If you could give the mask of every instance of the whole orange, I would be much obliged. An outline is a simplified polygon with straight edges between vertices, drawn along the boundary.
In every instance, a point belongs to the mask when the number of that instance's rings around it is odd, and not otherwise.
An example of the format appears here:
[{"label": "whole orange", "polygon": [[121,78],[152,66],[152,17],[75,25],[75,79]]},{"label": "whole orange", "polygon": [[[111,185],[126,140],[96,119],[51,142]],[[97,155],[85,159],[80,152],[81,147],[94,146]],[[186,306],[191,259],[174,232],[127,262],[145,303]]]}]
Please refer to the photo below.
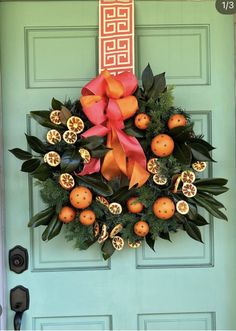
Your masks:
[{"label": "whole orange", "polygon": [[71,222],[75,219],[76,213],[76,211],[72,208],[68,206],[64,206],[60,211],[59,215],[58,216],[59,220],[65,223],[67,223]]},{"label": "whole orange", "polygon": [[150,116],[148,116],[148,115],[144,113],[139,113],[141,114],[136,115],[135,120],[135,126],[140,129],[143,130],[147,129],[148,126],[151,120],[150,121]]},{"label": "whole orange", "polygon": [[167,124],[169,129],[171,130],[171,129],[181,126],[185,126],[187,123],[186,117],[184,115],[180,114],[175,114],[173,115],[172,115],[169,119]]},{"label": "whole orange", "polygon": [[95,213],[91,210],[85,210],[81,212],[80,215],[79,219],[82,224],[86,226],[90,226],[91,225],[95,222],[96,218],[96,217]]},{"label": "whole orange", "polygon": [[169,135],[165,134],[160,134],[158,135],[152,139],[151,146],[152,152],[156,155],[160,157],[166,157],[172,154],[172,153],[174,149],[174,142],[172,138]]},{"label": "whole orange", "polygon": [[88,207],[92,202],[92,195],[91,191],[87,188],[83,186],[78,186],[73,189],[70,194],[70,202],[73,207],[80,209],[84,209]]},{"label": "whole orange", "polygon": [[158,218],[166,220],[170,218],[174,215],[175,211],[175,205],[173,201],[168,197],[160,197],[154,202],[153,207],[153,211],[154,213]]},{"label": "whole orange", "polygon": [[132,213],[139,213],[143,210],[144,206],[142,203],[137,200],[137,197],[131,197],[127,202],[127,206],[128,210]]},{"label": "whole orange", "polygon": [[134,230],[135,234],[141,237],[145,237],[149,232],[149,226],[147,222],[142,220],[138,221],[134,226]]}]

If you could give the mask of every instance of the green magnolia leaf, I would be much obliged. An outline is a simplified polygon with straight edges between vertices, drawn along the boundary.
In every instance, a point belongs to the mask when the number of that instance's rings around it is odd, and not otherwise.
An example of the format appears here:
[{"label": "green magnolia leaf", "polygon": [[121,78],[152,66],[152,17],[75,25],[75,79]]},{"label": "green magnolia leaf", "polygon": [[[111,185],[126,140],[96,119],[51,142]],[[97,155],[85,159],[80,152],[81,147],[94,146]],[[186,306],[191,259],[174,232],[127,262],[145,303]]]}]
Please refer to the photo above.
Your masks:
[{"label": "green magnolia leaf", "polygon": [[88,239],[80,243],[79,248],[81,250],[86,250],[91,246],[97,241],[96,237],[95,239]]},{"label": "green magnolia leaf", "polygon": [[59,234],[61,230],[63,224],[59,219],[58,221],[58,217],[55,213],[44,231],[42,235],[42,240],[45,241],[50,240]]},{"label": "green magnolia leaf", "polygon": [[110,197],[110,201],[117,202],[121,203],[121,202],[125,201],[130,197],[134,195],[135,189],[131,188],[130,191],[128,186],[125,186],[120,188]]},{"label": "green magnolia leaf", "polygon": [[188,211],[187,217],[192,220],[195,220],[198,214],[197,212],[197,208],[195,204],[191,203],[188,201],[189,209],[189,213]]},{"label": "green magnolia leaf", "polygon": [[204,208],[213,216],[220,219],[227,220],[228,220],[226,215],[211,203],[206,200],[197,194],[194,198],[192,198],[198,205]]},{"label": "green magnolia leaf", "polygon": [[142,84],[145,91],[148,92],[152,87],[154,82],[154,78],[152,70],[149,64],[148,64],[146,68],[144,70],[142,74]]},{"label": "green magnolia leaf", "polygon": [[127,134],[131,136],[133,136],[139,138],[143,138],[145,137],[145,133],[144,133],[140,130],[134,127],[127,127],[129,128],[125,128],[124,131]]},{"label": "green magnolia leaf", "polygon": [[155,247],[154,249],[155,245],[155,241],[152,237],[150,233],[149,232],[145,238],[146,242],[151,249],[155,252]]},{"label": "green magnolia leaf", "polygon": [[30,113],[31,117],[35,120],[41,125],[48,128],[55,129],[64,129],[64,126],[55,124],[50,121],[50,112],[48,111],[31,111]]},{"label": "green magnolia leaf", "polygon": [[31,218],[28,224],[28,227],[33,227],[33,228],[37,227],[41,225],[48,225],[55,211],[55,208],[53,207],[49,207],[41,211],[35,215]]},{"label": "green magnolia leaf", "polygon": [[224,205],[213,197],[211,197],[213,196],[203,192],[199,192],[198,190],[198,195],[206,200],[210,203],[211,203],[218,208],[225,208]]},{"label": "green magnolia leaf", "polygon": [[77,183],[85,186],[91,189],[96,193],[100,195],[107,196],[111,196],[113,193],[113,191],[111,187],[108,183],[105,183],[102,179],[101,175],[93,174],[95,175],[83,176],[76,175]]},{"label": "green magnolia leaf", "polygon": [[159,235],[160,238],[166,240],[170,241],[171,242],[170,236],[169,232],[160,232]]},{"label": "green magnolia leaf", "polygon": [[161,93],[163,93],[166,87],[166,85],[165,72],[154,76],[154,82],[152,87],[149,93],[148,92],[148,96],[154,100],[155,100],[159,97]]},{"label": "green magnolia leaf", "polygon": [[32,158],[32,154],[27,151],[25,151],[19,148],[15,148],[8,151],[10,152],[16,157],[21,160],[28,160]]},{"label": "green magnolia leaf", "polygon": [[73,115],[71,113],[65,106],[61,106],[61,111],[59,116],[60,118],[60,122],[61,120],[62,124],[66,125],[67,124],[67,120]]},{"label": "green magnolia leaf", "polygon": [[53,98],[51,102],[51,106],[53,110],[61,110],[61,108],[63,105],[60,101],[54,98]]},{"label": "green magnolia leaf", "polygon": [[193,220],[192,219],[192,223],[196,224],[198,226],[202,226],[207,225],[209,224],[202,215],[198,214],[196,218]]},{"label": "green magnolia leaf", "polygon": [[190,221],[186,221],[184,224],[184,229],[190,237],[197,241],[199,241],[199,242],[203,243],[201,233],[197,226],[192,222]]},{"label": "green magnolia leaf", "polygon": [[191,152],[190,148],[186,145],[184,144],[175,143],[174,151],[173,154],[177,161],[183,164],[190,164],[191,162]]},{"label": "green magnolia leaf", "polygon": [[64,172],[68,173],[72,172],[77,169],[81,161],[81,157],[79,151],[76,149],[68,149],[62,154],[61,159],[61,165],[60,163],[61,168]]},{"label": "green magnolia leaf", "polygon": [[100,158],[104,157],[109,150],[110,150],[112,149],[105,147],[107,146],[101,145],[100,147],[91,151],[91,156],[95,158]]},{"label": "green magnolia leaf", "polygon": [[208,149],[203,145],[199,143],[189,143],[188,141],[188,144],[190,147],[194,158],[199,161],[210,161],[215,162],[212,158],[210,154],[209,153]]},{"label": "green magnolia leaf", "polygon": [[213,186],[211,185],[223,186],[227,184],[228,182],[228,180],[223,178],[202,178],[204,179],[199,179],[194,182],[195,187],[196,186],[200,185],[201,186],[209,186],[207,185]]},{"label": "green magnolia leaf", "polygon": [[186,142],[188,139],[190,135],[190,134],[193,130],[193,125],[188,125],[184,126],[181,126],[174,128],[167,133],[175,140],[173,141],[176,141],[182,143]]},{"label": "green magnolia leaf", "polygon": [[111,239],[110,238],[106,240],[102,246],[101,251],[102,249],[103,255],[104,260],[106,260],[110,258],[115,251],[115,248],[113,247]]},{"label": "green magnolia leaf", "polygon": [[104,141],[104,137],[96,136],[90,136],[92,137],[84,138],[80,141],[80,145],[87,149],[92,150],[97,148],[102,145],[103,145]]},{"label": "green magnolia leaf", "polygon": [[30,173],[34,171],[38,168],[40,164],[40,160],[38,159],[31,159],[26,161],[22,164],[21,171],[24,172]]},{"label": "green magnolia leaf", "polygon": [[25,134],[27,141],[27,142],[33,151],[34,150],[36,152],[41,154],[45,154],[47,152],[47,148],[46,146],[41,140],[34,136],[32,136]]},{"label": "green magnolia leaf", "polygon": [[52,171],[50,167],[45,163],[41,164],[40,164],[38,168],[35,171],[31,172],[31,176],[41,181],[44,181],[50,177],[51,177],[52,173]]},{"label": "green magnolia leaf", "polygon": [[202,186],[199,185],[197,186],[198,192],[205,192],[215,195],[219,195],[228,191],[229,189],[227,187],[214,185]]},{"label": "green magnolia leaf", "polygon": [[202,145],[209,151],[211,151],[215,149],[215,147],[214,147],[204,140],[199,138],[192,138],[187,141],[191,144],[192,143],[196,143]]}]

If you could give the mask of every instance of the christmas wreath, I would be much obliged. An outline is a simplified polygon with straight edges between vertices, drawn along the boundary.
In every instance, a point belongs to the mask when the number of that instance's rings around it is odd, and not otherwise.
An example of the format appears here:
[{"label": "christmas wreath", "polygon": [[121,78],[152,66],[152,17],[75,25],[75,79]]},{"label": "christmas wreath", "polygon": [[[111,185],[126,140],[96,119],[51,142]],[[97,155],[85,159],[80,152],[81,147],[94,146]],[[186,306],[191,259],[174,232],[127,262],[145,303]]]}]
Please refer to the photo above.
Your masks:
[{"label": "christmas wreath", "polygon": [[74,102],[68,100],[63,103],[53,98],[50,111],[32,111],[30,116],[46,129],[45,139],[41,140],[37,137],[25,134],[30,151],[14,148],[10,152],[23,161],[21,171],[29,173],[41,186],[40,191],[43,201],[47,204],[47,208],[33,216],[29,222],[29,227],[43,226],[42,240],[47,241],[58,235],[64,227],[66,239],[75,241],[75,247],[84,250],[96,242],[100,244],[104,259],[108,258],[117,250],[123,249],[126,241],[130,248],[139,248],[144,241],[153,249],[157,237],[170,241],[170,233],[184,230],[193,239],[202,242],[199,226],[209,224],[199,212],[199,207],[204,207],[213,217],[228,220],[222,210],[225,206],[214,197],[227,191],[227,180],[222,178],[203,178],[202,174],[209,162],[213,162],[211,151],[215,148],[200,135],[195,134],[190,116],[184,110],[173,105],[172,87],[166,86],[165,74],[154,75],[149,64],[142,73],[142,87],[138,87],[137,78],[131,73],[127,71],[113,77],[106,69],[82,89],[82,97]]}]

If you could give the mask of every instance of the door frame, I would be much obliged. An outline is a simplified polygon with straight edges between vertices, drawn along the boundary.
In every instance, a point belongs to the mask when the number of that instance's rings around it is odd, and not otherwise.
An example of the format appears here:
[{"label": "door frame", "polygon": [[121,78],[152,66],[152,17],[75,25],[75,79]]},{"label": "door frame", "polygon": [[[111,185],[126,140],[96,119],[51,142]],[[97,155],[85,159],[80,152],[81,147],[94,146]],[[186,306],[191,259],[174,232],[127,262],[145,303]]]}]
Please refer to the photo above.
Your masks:
[{"label": "door frame", "polygon": [[[4,179],[3,156],[3,140],[2,129],[3,125],[2,116],[2,89],[1,66],[1,61],[0,63],[0,281],[0,304],[2,307],[2,315],[0,311],[0,330],[6,330],[7,310],[8,304],[7,300],[6,285],[7,258],[7,254],[5,246],[5,234],[4,219],[5,221],[4,214]],[[234,14],[234,56],[235,60],[234,65],[235,87],[236,85],[236,14]],[[0,0],[0,2],[9,2],[13,0]],[[191,2],[196,0],[184,0]],[[235,101],[236,99],[236,87],[235,89]],[[33,2],[38,0],[28,0]],[[87,0],[79,0],[82,1],[89,1]],[[197,0],[199,1],[206,1],[204,0]],[[59,1],[57,0],[50,0],[53,1]],[[164,1],[170,1],[168,0],[161,0]],[[158,1],[156,0],[150,0],[153,1]],[[180,0],[174,0],[177,1],[182,1]],[[95,0],[88,0],[93,1]],[[62,0],[60,1],[66,1]],[[135,1],[141,1],[137,0]]]}]

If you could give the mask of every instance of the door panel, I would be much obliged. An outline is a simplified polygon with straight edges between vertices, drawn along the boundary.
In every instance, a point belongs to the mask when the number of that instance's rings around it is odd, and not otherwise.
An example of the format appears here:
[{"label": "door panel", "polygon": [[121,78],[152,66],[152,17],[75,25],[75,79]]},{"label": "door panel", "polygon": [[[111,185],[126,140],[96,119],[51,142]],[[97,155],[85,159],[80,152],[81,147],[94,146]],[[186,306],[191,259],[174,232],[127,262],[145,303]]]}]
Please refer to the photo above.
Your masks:
[{"label": "door panel", "polygon": [[[175,104],[191,112],[197,134],[204,134],[207,140],[217,147],[212,156],[219,161],[210,168],[206,176],[229,177],[230,192],[221,197],[227,208],[229,223],[212,219],[205,213],[211,225],[201,229],[204,245],[190,239],[182,232],[172,235],[173,244],[162,240],[157,240],[155,253],[145,246],[136,252],[127,248],[112,257],[111,261],[104,261],[96,245],[83,253],[73,249],[73,244],[64,240],[64,234],[46,244],[40,240],[41,229],[30,231],[27,227],[28,218],[43,207],[37,185],[24,174],[19,174],[20,163],[9,154],[8,149],[16,147],[26,148],[23,131],[39,136],[43,134],[42,129],[27,116],[30,110],[48,109],[52,96],[61,100],[78,98],[82,86],[98,73],[98,1],[18,2],[1,2],[0,30],[3,107],[6,219],[6,251],[16,245],[22,245],[28,249],[30,257],[30,269],[19,276],[8,271],[7,280],[8,293],[11,288],[19,284],[29,288],[31,297],[30,310],[24,314],[23,329],[61,330],[66,329],[76,330],[141,329],[149,330],[164,329],[196,329],[203,330],[236,328],[235,308],[236,298],[235,224],[234,220],[235,182],[234,71],[234,42],[233,17],[217,14],[213,1],[192,2],[182,1],[135,1],[136,28],[136,73],[140,80],[142,70],[149,61],[155,73],[166,71],[168,84],[175,84]],[[13,313],[8,309],[8,324],[12,327]]]}]

